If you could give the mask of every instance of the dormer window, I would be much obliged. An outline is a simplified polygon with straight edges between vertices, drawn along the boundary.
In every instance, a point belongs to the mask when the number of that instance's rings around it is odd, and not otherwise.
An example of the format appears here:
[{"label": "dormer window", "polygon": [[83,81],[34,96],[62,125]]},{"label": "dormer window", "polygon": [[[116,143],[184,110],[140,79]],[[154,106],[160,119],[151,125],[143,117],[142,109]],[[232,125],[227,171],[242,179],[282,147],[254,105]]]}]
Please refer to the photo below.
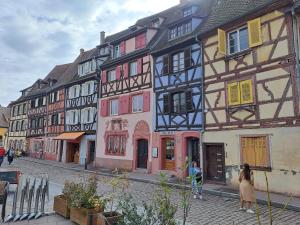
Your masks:
[{"label": "dormer window", "polygon": [[161,19],[157,18],[153,20],[152,21],[152,27],[158,28],[160,24],[160,20]]},{"label": "dormer window", "polygon": [[189,8],[185,8],[183,11],[183,16],[186,17],[192,15],[193,11],[193,8],[191,7],[187,7]]},{"label": "dormer window", "polygon": [[120,53],[120,44],[116,45],[114,47],[114,58],[120,57],[121,53],[120,55],[121,51]]},{"label": "dormer window", "polygon": [[83,76],[87,74],[89,74],[96,71],[96,60],[93,59],[93,60],[88,61],[79,65],[78,68],[78,72],[79,76]]},{"label": "dormer window", "polygon": [[174,27],[169,30],[169,39],[174,39],[178,37],[180,37],[191,32],[192,32],[192,22],[191,20],[183,24],[179,25],[178,25]]}]

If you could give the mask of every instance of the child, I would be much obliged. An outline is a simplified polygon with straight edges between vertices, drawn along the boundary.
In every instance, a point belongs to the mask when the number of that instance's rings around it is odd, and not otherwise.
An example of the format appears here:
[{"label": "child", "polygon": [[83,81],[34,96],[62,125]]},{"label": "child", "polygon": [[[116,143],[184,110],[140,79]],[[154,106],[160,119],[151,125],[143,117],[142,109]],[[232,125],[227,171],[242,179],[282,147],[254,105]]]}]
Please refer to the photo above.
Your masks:
[{"label": "child", "polygon": [[192,179],[192,190],[194,195],[194,199],[198,198],[197,197],[197,195],[199,195],[199,199],[202,200],[202,172],[201,168],[197,167],[197,163],[196,162],[192,162],[192,165],[190,169],[190,175]]}]

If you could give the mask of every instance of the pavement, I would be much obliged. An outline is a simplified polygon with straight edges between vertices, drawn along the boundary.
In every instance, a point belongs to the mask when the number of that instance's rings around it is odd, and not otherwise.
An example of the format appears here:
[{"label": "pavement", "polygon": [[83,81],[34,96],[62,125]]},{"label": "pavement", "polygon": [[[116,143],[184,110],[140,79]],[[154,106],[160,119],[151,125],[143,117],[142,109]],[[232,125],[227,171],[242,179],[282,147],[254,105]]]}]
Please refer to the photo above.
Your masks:
[{"label": "pavement", "polygon": [[[111,188],[107,183],[107,179],[111,179],[112,174],[111,171],[99,170],[95,171],[90,167],[88,172],[81,166],[74,164],[65,164],[57,162],[47,161],[29,158],[22,158],[14,161],[13,167],[20,169],[24,175],[31,177],[36,177],[40,178],[43,174],[48,174],[50,181],[50,194],[46,209],[49,214],[37,220],[26,221],[22,222],[8,223],[12,225],[19,224],[32,224],[47,225],[51,224],[55,225],[72,224],[69,220],[66,220],[52,213],[53,203],[53,197],[61,192],[63,185],[66,180],[74,180],[85,179],[90,173],[96,173],[99,181],[98,189],[98,193],[105,195],[111,192]],[[258,224],[257,219],[255,215],[239,211],[239,201],[236,195],[235,190],[227,189],[227,186],[222,186],[210,184],[205,184],[205,192],[203,200],[195,199],[191,199],[191,210],[189,214],[188,221],[188,225],[200,225],[204,224],[219,225],[231,225],[235,224],[242,225],[253,225]],[[140,173],[129,173],[130,185],[126,192],[131,193],[138,204],[151,201],[154,191],[158,188],[157,183],[157,176]],[[273,207],[273,224],[284,225],[300,225],[300,212],[288,209],[283,212],[278,208]],[[182,212],[180,208],[180,197],[178,193],[178,184],[170,180],[169,186],[172,186],[172,202],[179,207],[176,217],[179,221],[182,217]],[[258,206],[261,212],[261,224],[269,224],[268,208],[263,204],[259,203]],[[272,201],[275,202],[275,200],[279,202],[286,197],[272,194]],[[292,204],[296,205],[300,199],[294,199]],[[6,214],[10,213],[9,206]],[[9,167],[5,163],[3,167]],[[11,206],[11,198],[9,201]]]}]

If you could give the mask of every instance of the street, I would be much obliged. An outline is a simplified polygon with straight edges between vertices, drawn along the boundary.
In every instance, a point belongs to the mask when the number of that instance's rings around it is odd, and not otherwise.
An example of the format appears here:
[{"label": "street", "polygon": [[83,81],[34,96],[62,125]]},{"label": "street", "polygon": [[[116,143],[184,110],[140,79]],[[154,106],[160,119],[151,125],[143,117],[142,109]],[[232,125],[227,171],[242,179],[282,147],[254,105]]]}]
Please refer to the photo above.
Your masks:
[{"label": "street", "polygon": [[[257,219],[255,214],[249,214],[239,211],[239,200],[211,195],[204,195],[204,200],[192,199],[192,205],[188,220],[189,224],[194,225],[210,224],[215,225],[236,224],[241,225],[245,224],[246,225],[258,224]],[[61,168],[29,162],[24,160],[16,159],[12,166],[21,170],[24,175],[40,178],[44,174],[49,175],[50,183],[50,196],[46,208],[46,212],[52,212],[53,197],[61,192],[63,185],[66,180],[77,180],[83,177],[88,177],[89,174],[82,172],[78,172],[65,168]],[[156,185],[139,182],[130,181],[130,185],[128,190],[134,197],[137,202],[148,201],[150,200],[154,191],[159,187]],[[293,225],[300,224],[300,213],[294,211],[288,210],[284,212],[277,218],[280,209],[274,208],[273,213],[275,219],[273,224],[284,225]],[[44,225],[49,224],[73,224],[57,216],[46,216],[36,221],[9,223],[12,224],[39,224]],[[268,224],[269,220],[267,207],[260,205],[261,211],[261,220],[262,224]],[[110,187],[104,182],[99,182],[98,192],[102,194],[108,193],[110,191]],[[180,197],[177,189],[172,189],[172,200],[178,204],[180,201]],[[182,218],[180,208],[176,215],[178,219]],[[99,180],[111,179],[103,176],[98,176]],[[10,197],[8,204],[10,208],[12,202]],[[6,161],[2,166],[5,167],[9,167]],[[11,213],[9,209],[7,211],[7,215]]]}]

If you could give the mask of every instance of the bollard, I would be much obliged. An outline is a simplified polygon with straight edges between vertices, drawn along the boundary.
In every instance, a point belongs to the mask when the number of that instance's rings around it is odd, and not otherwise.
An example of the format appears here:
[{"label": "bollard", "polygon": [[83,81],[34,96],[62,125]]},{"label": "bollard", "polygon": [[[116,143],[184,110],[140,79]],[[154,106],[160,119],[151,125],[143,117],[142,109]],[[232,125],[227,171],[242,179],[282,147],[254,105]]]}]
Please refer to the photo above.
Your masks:
[{"label": "bollard", "polygon": [[85,158],[85,170],[87,170],[87,158]]}]

